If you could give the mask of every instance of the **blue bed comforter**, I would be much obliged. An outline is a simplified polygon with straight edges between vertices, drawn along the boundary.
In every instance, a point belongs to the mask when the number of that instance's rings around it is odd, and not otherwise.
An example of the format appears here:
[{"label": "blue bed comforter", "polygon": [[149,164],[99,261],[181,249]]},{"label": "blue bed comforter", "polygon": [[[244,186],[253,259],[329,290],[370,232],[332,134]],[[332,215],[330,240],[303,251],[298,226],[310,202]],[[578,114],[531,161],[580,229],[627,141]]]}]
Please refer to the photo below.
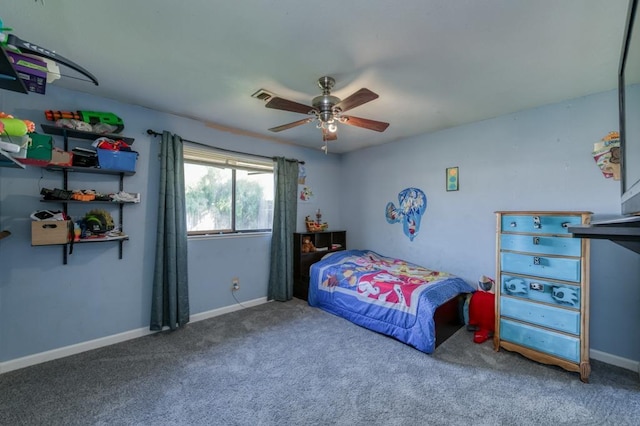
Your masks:
[{"label": "blue bed comforter", "polygon": [[476,291],[463,280],[444,272],[435,271],[398,259],[383,256],[368,250],[347,250],[329,254],[320,261],[311,266],[308,301],[310,305],[347,319],[356,324],[395,338],[426,353],[432,353],[435,347],[435,330],[434,315],[435,309],[460,293],[469,293]]}]

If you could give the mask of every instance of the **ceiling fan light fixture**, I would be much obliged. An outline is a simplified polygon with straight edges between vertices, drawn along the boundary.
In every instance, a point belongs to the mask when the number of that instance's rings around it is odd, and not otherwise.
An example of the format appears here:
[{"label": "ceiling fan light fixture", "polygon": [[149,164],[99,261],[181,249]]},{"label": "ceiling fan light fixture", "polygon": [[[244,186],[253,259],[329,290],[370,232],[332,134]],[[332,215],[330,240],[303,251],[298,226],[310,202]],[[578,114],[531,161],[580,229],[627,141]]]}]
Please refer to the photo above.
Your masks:
[{"label": "ceiling fan light fixture", "polygon": [[310,106],[276,96],[268,100],[265,105],[268,108],[304,114],[309,118],[268,129],[272,131],[277,132],[315,121],[316,127],[321,130],[326,151],[326,141],[333,141],[337,139],[337,124],[340,123],[371,130],[382,132],[388,127],[389,123],[357,117],[341,115],[345,112],[378,98],[377,94],[366,88],[361,89],[341,100],[329,93],[335,82],[333,78],[326,76],[318,79],[318,85],[322,90],[322,95],[314,97]]}]

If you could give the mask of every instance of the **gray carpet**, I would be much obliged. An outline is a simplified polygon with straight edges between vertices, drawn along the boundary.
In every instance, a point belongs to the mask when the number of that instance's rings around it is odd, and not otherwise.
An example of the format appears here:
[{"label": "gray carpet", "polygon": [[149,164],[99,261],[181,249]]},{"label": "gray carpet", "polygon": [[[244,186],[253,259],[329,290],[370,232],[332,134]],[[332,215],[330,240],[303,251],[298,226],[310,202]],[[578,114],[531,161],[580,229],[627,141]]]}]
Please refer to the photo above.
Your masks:
[{"label": "gray carpet", "polygon": [[555,367],[541,365],[509,352],[494,352],[490,343],[473,344],[471,333],[461,329],[429,356],[387,337],[369,331],[296,300],[285,303],[274,302],[191,324],[179,331],[156,334],[0,375],[0,424],[5,425],[294,425],[406,425],[410,424],[449,425],[471,424],[478,425],[638,425],[640,421],[640,381],[636,373],[594,361],[590,384],[582,384],[577,375]]}]

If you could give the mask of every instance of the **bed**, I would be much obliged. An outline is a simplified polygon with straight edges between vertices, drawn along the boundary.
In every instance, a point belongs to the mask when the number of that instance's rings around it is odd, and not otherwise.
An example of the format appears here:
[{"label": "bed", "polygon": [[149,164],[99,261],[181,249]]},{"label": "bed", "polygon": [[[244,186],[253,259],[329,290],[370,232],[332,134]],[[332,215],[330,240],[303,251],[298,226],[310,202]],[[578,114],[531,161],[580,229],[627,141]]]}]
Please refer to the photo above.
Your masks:
[{"label": "bed", "polygon": [[458,317],[458,296],[467,293],[471,293],[476,290],[463,280],[445,272],[434,271],[403,260],[384,256],[369,250],[346,250],[328,254],[311,266],[308,304],[344,318],[356,324],[377,332],[393,337],[425,353],[432,353],[436,346],[436,321],[440,318],[444,321],[450,321],[452,316]]}]

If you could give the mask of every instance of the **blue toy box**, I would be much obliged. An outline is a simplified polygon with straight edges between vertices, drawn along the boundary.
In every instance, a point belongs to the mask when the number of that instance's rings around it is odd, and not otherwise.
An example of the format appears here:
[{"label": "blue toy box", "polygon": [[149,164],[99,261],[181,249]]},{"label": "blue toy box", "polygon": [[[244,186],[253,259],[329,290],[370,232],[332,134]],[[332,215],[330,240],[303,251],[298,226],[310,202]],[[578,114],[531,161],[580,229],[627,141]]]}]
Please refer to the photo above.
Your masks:
[{"label": "blue toy box", "polygon": [[135,170],[138,153],[134,151],[117,151],[102,149],[97,149],[98,163],[100,168],[107,170],[114,170],[130,172],[135,172]]}]

